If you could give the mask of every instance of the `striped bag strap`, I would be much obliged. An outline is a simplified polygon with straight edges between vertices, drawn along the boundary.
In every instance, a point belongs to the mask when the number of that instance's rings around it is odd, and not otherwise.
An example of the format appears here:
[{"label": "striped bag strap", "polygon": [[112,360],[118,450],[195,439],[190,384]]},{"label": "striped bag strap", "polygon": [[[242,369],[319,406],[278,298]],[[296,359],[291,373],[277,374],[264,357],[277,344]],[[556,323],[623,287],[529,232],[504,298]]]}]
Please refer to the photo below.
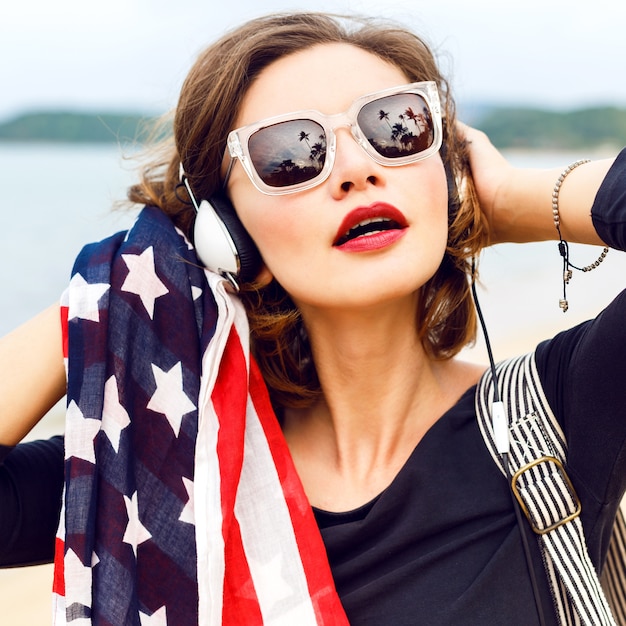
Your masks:
[{"label": "striped bag strap", "polygon": [[626,524],[622,507],[617,512],[606,560],[600,580],[616,620],[620,626],[626,626]]},{"label": "striped bag strap", "polygon": [[[533,531],[537,534],[559,622],[566,625],[613,626],[617,624],[610,607],[615,605],[615,614],[622,617],[625,613],[623,572],[626,534],[623,517],[618,515],[603,578],[608,579],[609,600],[605,595],[588,553],[580,516],[580,502],[565,470],[567,444],[563,433],[547,402],[539,378],[533,352],[520,357],[501,362],[496,366],[499,391],[509,422],[511,487]],[[489,369],[480,380],[476,395],[476,410],[480,429],[486,444],[497,465],[506,477],[506,471],[495,444],[492,427],[491,408],[495,394],[494,380]]]}]

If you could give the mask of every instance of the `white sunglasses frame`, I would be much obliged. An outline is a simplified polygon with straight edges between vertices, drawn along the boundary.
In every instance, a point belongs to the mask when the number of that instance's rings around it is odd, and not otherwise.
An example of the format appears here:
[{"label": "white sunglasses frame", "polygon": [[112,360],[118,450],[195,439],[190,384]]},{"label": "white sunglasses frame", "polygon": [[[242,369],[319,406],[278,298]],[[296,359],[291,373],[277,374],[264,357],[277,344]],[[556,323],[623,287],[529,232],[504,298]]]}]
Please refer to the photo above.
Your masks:
[{"label": "white sunglasses frame", "polygon": [[[306,190],[323,183],[331,173],[335,158],[336,146],[335,129],[348,126],[354,139],[374,161],[385,166],[400,166],[426,159],[439,151],[443,140],[442,115],[438,90],[435,81],[422,81],[377,91],[357,98],[346,112],[333,115],[325,115],[315,110],[304,110],[275,116],[233,130],[228,134],[226,152],[231,158],[224,178],[223,187],[227,185],[235,160],[239,160],[244,170],[255,187],[262,193],[269,195],[283,195]],[[253,134],[262,129],[275,124],[300,119],[306,119],[318,123],[324,130],[327,136],[326,157],[324,165],[319,174],[310,180],[284,187],[276,187],[268,185],[261,179],[252,162],[248,149],[248,140]],[[432,117],[434,136],[432,146],[421,152],[401,157],[385,157],[376,150],[362,133],[357,123],[357,115],[364,106],[378,99],[405,93],[415,93],[424,99],[430,110]]]}]

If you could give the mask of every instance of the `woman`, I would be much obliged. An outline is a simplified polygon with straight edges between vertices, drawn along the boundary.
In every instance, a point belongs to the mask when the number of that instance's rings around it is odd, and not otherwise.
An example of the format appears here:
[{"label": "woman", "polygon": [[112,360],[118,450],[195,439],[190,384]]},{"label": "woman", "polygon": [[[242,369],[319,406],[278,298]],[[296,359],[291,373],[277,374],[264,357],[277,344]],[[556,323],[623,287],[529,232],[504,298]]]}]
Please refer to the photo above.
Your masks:
[{"label": "woman", "polygon": [[[200,57],[183,86],[174,123],[175,144],[130,193],[131,200],[156,207],[129,235],[86,250],[76,266],[69,297],[69,378],[64,550],[57,551],[57,573],[64,563],[66,586],[56,584],[61,614],[106,624],[166,619],[173,623],[258,623],[399,624],[538,624],[536,601],[544,607],[544,623],[557,624],[538,546],[532,542],[529,559],[539,581],[534,595],[508,487],[485,448],[475,421],[474,387],[485,369],[455,357],[474,338],[476,325],[469,286],[473,259],[487,243],[557,239],[551,196],[560,172],[511,169],[480,132],[456,125],[453,100],[428,48],[417,37],[396,27],[307,13],[257,19],[222,38]],[[600,570],[617,505],[624,490],[624,424],[615,416],[624,405],[625,335],[619,321],[626,303],[620,296],[599,318],[541,344],[536,354],[542,385],[570,443],[569,471],[583,503],[583,521],[594,565]],[[11,398],[1,422],[0,443],[13,446],[65,390],[60,326],[52,310],[5,340],[2,351],[4,396]],[[250,326],[251,348],[280,426],[276,429],[254,364],[247,365],[246,332],[235,298],[214,275],[201,276],[169,220],[191,239],[196,206],[224,191],[263,259],[238,286]],[[576,166],[559,187],[559,227],[566,240],[624,248],[623,158]],[[162,314],[170,293],[186,290],[193,296]],[[265,479],[276,471],[279,505],[263,494],[277,494]],[[27,452],[19,445],[5,461]],[[288,519],[289,533],[274,529]],[[34,398],[28,383],[42,384]],[[26,500],[38,487],[24,486]]]}]

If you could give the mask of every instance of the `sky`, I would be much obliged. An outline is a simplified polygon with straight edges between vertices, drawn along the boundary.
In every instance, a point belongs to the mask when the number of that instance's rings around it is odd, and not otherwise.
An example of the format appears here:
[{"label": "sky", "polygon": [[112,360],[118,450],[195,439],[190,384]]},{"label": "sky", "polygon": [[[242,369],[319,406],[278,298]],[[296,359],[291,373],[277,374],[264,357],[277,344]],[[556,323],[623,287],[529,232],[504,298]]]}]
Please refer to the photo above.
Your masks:
[{"label": "sky", "polygon": [[310,9],[362,13],[393,18],[421,34],[436,50],[461,104],[479,102],[568,109],[601,104],[626,105],[626,38],[623,33],[626,22],[626,3],[604,0],[590,2],[538,0],[508,2],[501,0],[334,0],[20,0],[6,0],[0,5],[0,121],[23,112],[45,109],[165,112],[174,106],[181,83],[197,54],[225,30],[257,15],[275,11]]}]

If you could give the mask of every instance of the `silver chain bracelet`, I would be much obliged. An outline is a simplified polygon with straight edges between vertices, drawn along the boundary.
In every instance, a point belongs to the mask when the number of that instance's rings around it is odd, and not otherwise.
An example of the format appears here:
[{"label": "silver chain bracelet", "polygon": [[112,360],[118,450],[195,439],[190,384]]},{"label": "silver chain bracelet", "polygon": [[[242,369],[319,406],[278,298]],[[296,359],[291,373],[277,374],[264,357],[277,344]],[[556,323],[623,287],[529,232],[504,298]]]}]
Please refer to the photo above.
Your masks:
[{"label": "silver chain bracelet", "polygon": [[596,261],[589,265],[582,267],[577,267],[570,262],[569,255],[569,247],[567,242],[562,236],[560,228],[559,195],[562,184],[569,173],[579,166],[590,162],[590,159],[581,159],[571,164],[561,173],[556,182],[552,194],[552,210],[554,223],[559,237],[558,247],[560,255],[563,259],[563,296],[559,301],[560,308],[565,312],[568,310],[569,306],[566,294],[566,287],[572,277],[572,269],[587,272],[597,268],[605,258],[609,251],[609,247],[604,247]]}]

